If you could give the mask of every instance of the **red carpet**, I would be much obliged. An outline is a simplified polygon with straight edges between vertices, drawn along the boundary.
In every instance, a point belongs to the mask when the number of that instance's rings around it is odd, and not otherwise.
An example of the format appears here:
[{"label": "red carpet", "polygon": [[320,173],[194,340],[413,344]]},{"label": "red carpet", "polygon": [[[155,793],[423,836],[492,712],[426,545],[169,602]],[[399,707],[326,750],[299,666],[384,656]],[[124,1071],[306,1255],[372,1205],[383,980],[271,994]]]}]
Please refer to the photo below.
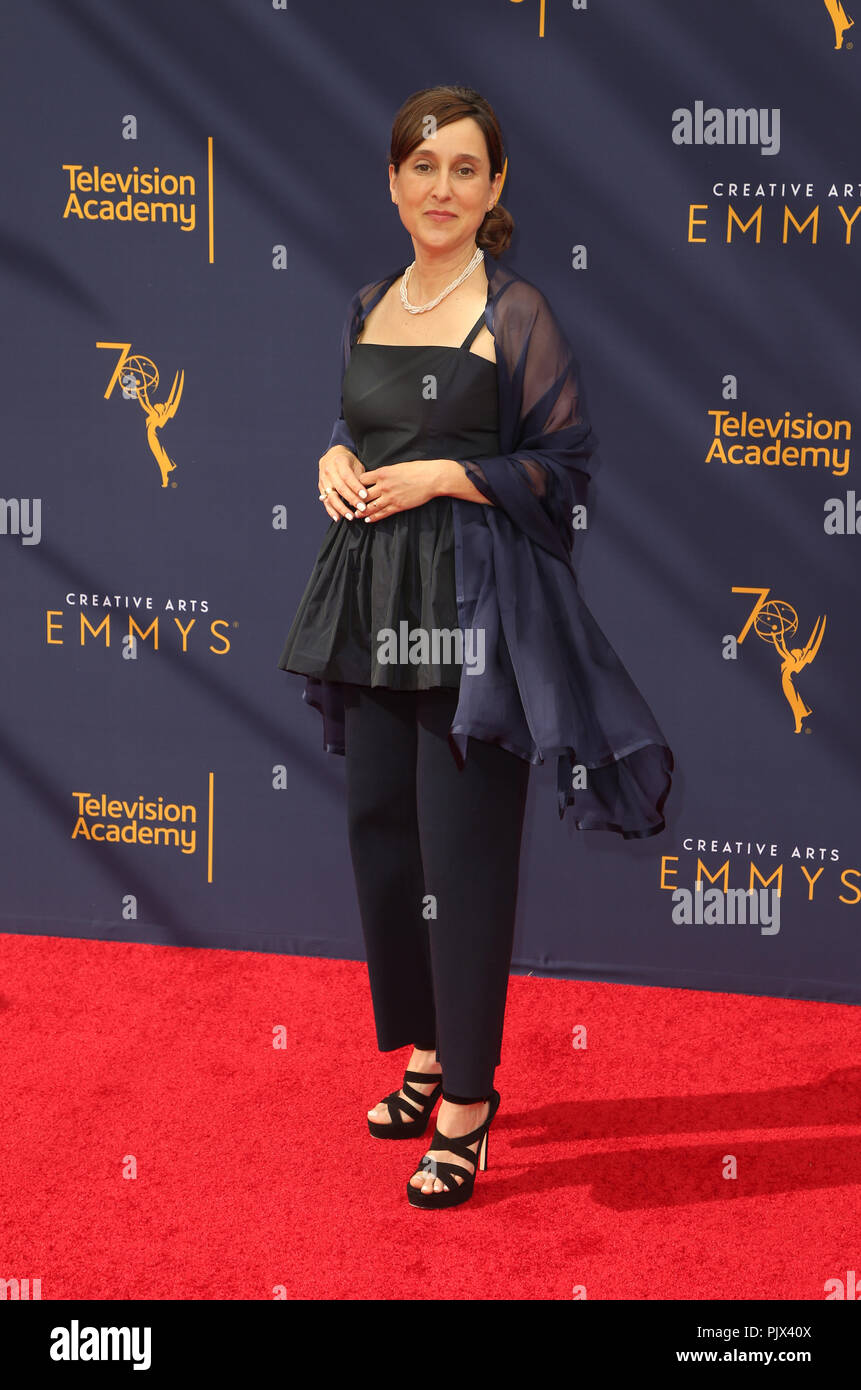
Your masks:
[{"label": "red carpet", "polygon": [[[858,1064],[858,1009],[848,1006],[616,985],[512,977],[498,1088],[503,1102],[490,1134],[488,1171],[478,1174],[474,1199],[453,1212],[418,1212],[407,1205],[405,1183],[424,1153],[423,1141],[385,1144],[368,1135],[365,1111],[399,1082],[409,1052],[377,1053],[364,965],[352,962],[0,934],[2,1129],[0,1160],[0,1278],[41,1278],[43,1299],[273,1299],[281,1287],[290,1299],[570,1299],[577,1285],[592,1299],[824,1299],[824,1282],[861,1268],[858,1221],[861,1174],[861,1068]],[[586,1025],[588,1047],[572,1049],[573,1026]],[[737,1158],[737,1179],[723,1177],[725,1155]],[[272,1048],[273,1029],[284,1025],[286,1048]],[[137,1164],[136,1179],[122,1177],[129,1155]]]}]

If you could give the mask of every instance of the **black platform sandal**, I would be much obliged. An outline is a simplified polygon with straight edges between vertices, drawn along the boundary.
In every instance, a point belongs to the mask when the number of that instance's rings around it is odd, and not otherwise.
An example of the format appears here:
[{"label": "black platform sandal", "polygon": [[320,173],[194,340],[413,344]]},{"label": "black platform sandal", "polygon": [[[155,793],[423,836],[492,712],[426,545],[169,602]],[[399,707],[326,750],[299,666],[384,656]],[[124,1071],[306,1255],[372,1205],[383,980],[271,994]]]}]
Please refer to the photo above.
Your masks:
[{"label": "black platform sandal", "polygon": [[[425,1134],[431,1113],[442,1091],[442,1075],[436,1073],[418,1072],[407,1070],[404,1074],[404,1083],[402,1088],[411,1100],[404,1100],[396,1090],[378,1104],[388,1104],[391,1123],[368,1120],[369,1131],[375,1137],[389,1139],[406,1139]],[[427,1085],[434,1076],[439,1077],[432,1091],[426,1096],[408,1083],[413,1082]],[[395,1109],[415,1118],[407,1120],[396,1117]]]},{"label": "black platform sandal", "polygon": [[[476,1173],[479,1168],[484,1172],[487,1167],[488,1133],[490,1125],[499,1107],[500,1094],[494,1089],[491,1096],[488,1116],[484,1123],[469,1134],[455,1138],[446,1137],[436,1126],[429,1150],[447,1150],[457,1154],[474,1165],[471,1171],[443,1160],[428,1160],[432,1167],[427,1170],[429,1176],[437,1177],[448,1186],[448,1190],[426,1193],[407,1180],[408,1202],[415,1207],[426,1209],[450,1208],[465,1202],[472,1196]],[[477,1153],[470,1149],[469,1145],[481,1139]],[[458,1184],[457,1177],[462,1177],[463,1181]]]}]

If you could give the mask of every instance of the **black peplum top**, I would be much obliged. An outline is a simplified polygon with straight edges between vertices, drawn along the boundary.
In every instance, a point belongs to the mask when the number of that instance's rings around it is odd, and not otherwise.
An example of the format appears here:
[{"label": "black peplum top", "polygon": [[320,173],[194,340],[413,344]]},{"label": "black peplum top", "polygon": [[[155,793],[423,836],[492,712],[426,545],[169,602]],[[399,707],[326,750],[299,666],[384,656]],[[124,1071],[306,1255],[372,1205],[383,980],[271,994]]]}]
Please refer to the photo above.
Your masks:
[{"label": "black peplum top", "polygon": [[[451,497],[436,497],[419,506],[366,524],[360,514],[330,522],[278,664],[279,668],[335,682],[413,690],[460,686],[461,664],[447,660],[454,650],[444,642],[413,651],[423,659],[402,660],[410,631],[452,631],[458,627]],[[344,419],[365,470],[419,459],[488,457],[499,454],[497,376],[495,363],[469,350],[484,321],[484,310],[460,347],[355,343],[344,377],[342,395]],[[401,635],[397,661],[380,645],[383,632]]]}]

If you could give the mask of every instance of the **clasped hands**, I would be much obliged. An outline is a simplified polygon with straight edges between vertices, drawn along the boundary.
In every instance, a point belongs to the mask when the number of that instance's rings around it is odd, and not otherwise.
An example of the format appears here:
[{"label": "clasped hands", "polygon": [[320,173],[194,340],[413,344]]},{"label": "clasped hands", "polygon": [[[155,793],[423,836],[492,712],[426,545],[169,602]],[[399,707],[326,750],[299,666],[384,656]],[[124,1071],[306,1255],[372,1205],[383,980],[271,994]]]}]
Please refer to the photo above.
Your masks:
[{"label": "clasped hands", "polygon": [[439,494],[446,464],[459,468],[452,460],[419,460],[402,462],[366,471],[357,456],[344,446],[336,445],[319,460],[319,492],[321,496],[331,489],[323,498],[325,508],[332,520],[358,518],[372,523],[397,512],[419,506]]}]

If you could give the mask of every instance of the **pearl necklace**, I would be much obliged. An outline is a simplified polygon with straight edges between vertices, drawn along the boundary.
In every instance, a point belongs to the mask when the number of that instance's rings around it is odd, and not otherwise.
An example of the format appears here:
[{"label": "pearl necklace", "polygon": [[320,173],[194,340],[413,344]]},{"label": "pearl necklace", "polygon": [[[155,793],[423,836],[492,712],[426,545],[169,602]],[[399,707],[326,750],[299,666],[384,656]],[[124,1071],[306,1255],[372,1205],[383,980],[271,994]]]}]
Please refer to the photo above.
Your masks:
[{"label": "pearl necklace", "polygon": [[418,306],[410,303],[407,296],[408,277],[415,266],[415,261],[407,267],[402,278],[400,288],[400,297],[404,308],[411,314],[424,313],[434,308],[450,293],[461,284],[484,259],[484,252],[482,248],[477,247],[475,253],[462,273],[433,300],[423,305]]}]

